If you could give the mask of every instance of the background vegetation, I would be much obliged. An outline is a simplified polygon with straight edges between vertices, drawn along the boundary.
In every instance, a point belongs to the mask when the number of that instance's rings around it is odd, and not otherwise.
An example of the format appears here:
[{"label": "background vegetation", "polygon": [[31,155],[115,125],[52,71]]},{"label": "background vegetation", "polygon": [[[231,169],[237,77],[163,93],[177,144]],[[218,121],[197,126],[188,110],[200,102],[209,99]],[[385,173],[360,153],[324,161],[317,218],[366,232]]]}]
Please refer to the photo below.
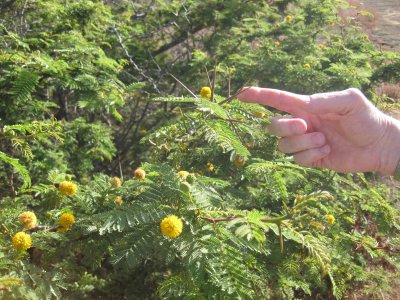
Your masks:
[{"label": "background vegetation", "polygon": [[[375,91],[384,84],[399,83],[400,54],[377,49],[362,30],[358,18],[341,18],[339,12],[349,8],[347,2],[336,0],[225,1],[213,0],[142,0],[5,0],[0,5],[0,298],[12,299],[343,299],[354,293],[373,299],[383,297],[398,276],[400,240],[399,212],[396,208],[397,194],[373,182],[371,174],[338,174],[329,171],[301,168],[276,150],[276,139],[265,132],[268,116],[280,113],[234,100],[235,92],[244,85],[256,85],[283,89],[305,94],[356,87],[361,89],[373,102],[382,107],[395,107],[394,99]],[[159,223],[169,215],[176,215],[182,222],[183,229],[176,238],[163,236]],[[26,211],[34,212],[37,220],[23,221],[19,216]],[[212,96],[200,97],[200,89],[204,86],[212,87]],[[19,243],[12,237],[22,231],[30,235]],[[369,12],[359,11],[357,16],[366,16]],[[139,166],[146,174],[135,172]]]}]

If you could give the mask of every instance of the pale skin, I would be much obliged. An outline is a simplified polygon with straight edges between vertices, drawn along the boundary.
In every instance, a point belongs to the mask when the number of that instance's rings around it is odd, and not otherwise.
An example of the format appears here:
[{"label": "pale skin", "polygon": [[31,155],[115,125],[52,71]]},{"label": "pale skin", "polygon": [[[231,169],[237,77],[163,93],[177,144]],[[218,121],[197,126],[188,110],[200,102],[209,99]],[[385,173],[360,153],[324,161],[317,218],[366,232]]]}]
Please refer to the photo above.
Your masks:
[{"label": "pale skin", "polygon": [[377,172],[387,175],[393,175],[400,158],[400,122],[377,109],[359,90],[354,88],[342,91],[309,95],[301,95],[272,89],[252,87],[243,89],[238,98],[243,101],[253,102],[272,107],[290,114],[289,116],[277,117],[272,117],[268,130],[271,134],[281,137],[277,148],[285,153],[292,154],[296,163],[304,167],[325,168],[340,172]]}]

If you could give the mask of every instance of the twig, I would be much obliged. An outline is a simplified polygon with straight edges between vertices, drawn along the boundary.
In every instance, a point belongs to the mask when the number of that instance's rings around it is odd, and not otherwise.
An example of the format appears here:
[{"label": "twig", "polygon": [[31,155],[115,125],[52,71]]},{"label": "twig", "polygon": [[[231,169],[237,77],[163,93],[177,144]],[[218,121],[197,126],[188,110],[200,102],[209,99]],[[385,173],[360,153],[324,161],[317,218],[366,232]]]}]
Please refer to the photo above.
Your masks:
[{"label": "twig", "polygon": [[239,218],[243,217],[241,216],[229,216],[227,217],[216,218],[206,217],[200,217],[204,220],[211,223],[225,222],[233,220]]},{"label": "twig", "polygon": [[[235,215],[233,216],[229,216],[225,217],[215,218],[203,216],[201,218],[206,221],[212,223],[225,222],[233,220],[239,218],[245,218],[245,216]],[[281,223],[283,220],[288,219],[289,215],[283,215],[283,216],[271,218],[261,218],[260,221],[270,223]]]},{"label": "twig", "polygon": [[26,230],[26,232],[31,232],[46,231],[53,232],[58,231],[56,230],[63,227],[59,225],[57,225],[52,227],[50,226],[36,226],[30,229]]},{"label": "twig", "polygon": [[152,84],[155,90],[159,93],[161,93],[158,88],[153,78],[145,74],[143,70],[137,65],[133,59],[132,55],[130,55],[128,50],[126,46],[123,42],[122,37],[117,28],[115,24],[114,23],[112,27],[118,39],[118,41],[120,45],[123,49],[127,57],[129,62],[134,68],[137,71],[146,79]]},{"label": "twig", "polygon": [[213,101],[214,101],[215,86],[217,70],[217,63],[214,68],[214,70],[212,82],[211,92],[211,96],[210,100]]},{"label": "twig", "polygon": [[206,66],[204,66],[206,73],[209,85],[210,88],[212,84],[211,81],[208,70]]},{"label": "twig", "polygon": [[178,79],[172,74],[171,73],[167,73],[172,77],[183,87],[190,93],[193,97],[198,98],[197,95],[196,95],[185,85]]},{"label": "twig", "polygon": [[218,103],[219,105],[230,102],[233,99],[238,96],[238,95],[251,88],[252,87],[242,88],[247,85],[248,82],[245,82],[247,83],[234,94],[222,101]]}]

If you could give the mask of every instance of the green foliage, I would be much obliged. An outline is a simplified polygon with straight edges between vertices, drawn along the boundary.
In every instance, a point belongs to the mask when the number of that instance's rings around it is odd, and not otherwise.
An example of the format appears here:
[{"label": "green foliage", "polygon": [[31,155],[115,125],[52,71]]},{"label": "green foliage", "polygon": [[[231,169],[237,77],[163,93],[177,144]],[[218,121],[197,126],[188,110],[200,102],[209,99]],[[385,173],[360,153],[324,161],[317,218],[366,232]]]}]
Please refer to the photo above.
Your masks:
[{"label": "green foliage", "polygon": [[[378,298],[391,287],[399,272],[400,225],[395,192],[374,182],[369,174],[344,175],[324,170],[302,168],[276,150],[277,140],[266,132],[269,117],[280,112],[236,100],[235,93],[245,85],[256,85],[284,89],[305,94],[354,87],[362,88],[372,100],[386,102],[375,94],[375,87],[382,82],[395,83],[399,81],[399,53],[377,50],[361,30],[358,20],[341,19],[336,11],[347,8],[346,1],[324,0],[246,1],[109,1],[87,0],[11,1],[0,5],[0,180],[0,297],[6,299],[305,299],[313,298],[344,299],[354,292],[365,297]],[[24,231],[32,236],[32,245],[27,252],[14,250],[11,241],[14,234],[24,230],[18,216],[25,211],[34,211],[39,222],[35,227]],[[160,222],[169,215],[175,215],[183,221],[183,230],[175,239],[162,235]],[[67,196],[58,189],[62,181],[77,183],[77,194]],[[75,222],[69,230],[60,227],[59,218],[64,213],[74,214]],[[213,87],[212,100],[200,98],[201,86]],[[143,180],[133,177],[133,170],[139,166],[147,173]],[[122,186],[111,183],[116,174],[122,179]],[[333,215],[337,221],[330,225],[326,215]],[[190,173],[185,179],[177,173],[183,170]]]}]

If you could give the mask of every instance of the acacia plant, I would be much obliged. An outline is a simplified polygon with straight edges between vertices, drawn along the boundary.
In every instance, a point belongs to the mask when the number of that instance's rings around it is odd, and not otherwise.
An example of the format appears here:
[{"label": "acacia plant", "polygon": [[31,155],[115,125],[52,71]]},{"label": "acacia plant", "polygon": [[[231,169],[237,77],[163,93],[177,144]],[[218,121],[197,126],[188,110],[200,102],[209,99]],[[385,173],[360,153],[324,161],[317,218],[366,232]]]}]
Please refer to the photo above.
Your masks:
[{"label": "acacia plant", "polygon": [[348,8],[347,1],[329,0],[224,1],[102,0],[6,0],[0,4],[0,297],[6,299],[342,299],[354,293],[363,297],[379,298],[390,289],[399,272],[399,213],[395,207],[397,191],[377,184],[372,174],[345,174],[299,167],[288,157],[277,151],[277,139],[266,132],[269,117],[281,112],[236,100],[236,92],[245,85],[267,86],[305,94],[354,87],[362,89],[372,101],[384,107],[392,106],[393,99],[378,96],[374,89],[382,82],[399,83],[399,53],[379,50],[362,30],[358,20],[341,18],[337,10]]}]

